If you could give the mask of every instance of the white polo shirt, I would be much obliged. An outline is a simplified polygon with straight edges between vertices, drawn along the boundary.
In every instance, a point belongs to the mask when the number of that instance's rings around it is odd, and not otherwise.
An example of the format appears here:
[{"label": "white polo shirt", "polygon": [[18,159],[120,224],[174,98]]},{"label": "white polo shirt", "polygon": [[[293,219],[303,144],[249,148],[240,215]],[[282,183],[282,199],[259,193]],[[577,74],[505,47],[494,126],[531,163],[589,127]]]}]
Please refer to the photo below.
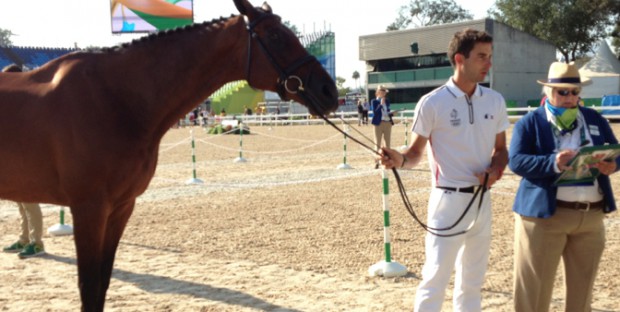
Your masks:
[{"label": "white polo shirt", "polygon": [[507,114],[505,101],[501,94],[491,89],[478,85],[471,99],[455,85],[451,77],[446,84],[432,91],[421,98],[415,109],[415,117],[412,131],[417,134],[429,139],[427,153],[432,177],[432,186],[465,187],[480,184],[475,174],[483,172],[490,166],[492,154],[495,144],[496,135],[506,130],[510,125]]}]

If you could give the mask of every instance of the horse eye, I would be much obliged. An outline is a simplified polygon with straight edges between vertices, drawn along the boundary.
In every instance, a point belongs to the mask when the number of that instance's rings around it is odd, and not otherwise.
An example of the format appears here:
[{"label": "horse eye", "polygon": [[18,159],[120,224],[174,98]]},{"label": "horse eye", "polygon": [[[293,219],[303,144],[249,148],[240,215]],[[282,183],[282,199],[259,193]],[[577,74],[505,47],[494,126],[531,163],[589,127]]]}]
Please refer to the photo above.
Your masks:
[{"label": "horse eye", "polygon": [[277,33],[274,33],[270,34],[270,39],[273,41],[277,41],[281,38],[280,37]]}]

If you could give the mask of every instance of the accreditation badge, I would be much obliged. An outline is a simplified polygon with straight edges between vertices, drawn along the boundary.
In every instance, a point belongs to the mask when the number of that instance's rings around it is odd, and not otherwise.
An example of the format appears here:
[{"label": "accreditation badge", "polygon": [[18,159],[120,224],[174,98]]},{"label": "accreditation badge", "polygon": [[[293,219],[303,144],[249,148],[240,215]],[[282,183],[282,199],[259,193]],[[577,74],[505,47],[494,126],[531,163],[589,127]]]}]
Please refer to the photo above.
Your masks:
[{"label": "accreditation badge", "polygon": [[598,126],[594,125],[589,125],[589,130],[590,134],[596,136],[600,136],[600,134]]}]

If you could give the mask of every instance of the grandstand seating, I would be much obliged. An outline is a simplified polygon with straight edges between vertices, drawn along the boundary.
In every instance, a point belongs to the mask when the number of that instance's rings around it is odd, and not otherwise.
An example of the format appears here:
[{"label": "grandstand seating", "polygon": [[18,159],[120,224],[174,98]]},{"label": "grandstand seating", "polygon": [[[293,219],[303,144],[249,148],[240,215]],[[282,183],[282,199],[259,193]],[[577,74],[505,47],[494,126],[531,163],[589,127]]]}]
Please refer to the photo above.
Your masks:
[{"label": "grandstand seating", "polygon": [[0,68],[13,63],[22,65],[30,70],[41,66],[51,60],[66,54],[77,50],[78,49],[64,48],[50,48],[9,46],[7,47],[0,47]]},{"label": "grandstand seating", "polygon": [[4,68],[4,67],[13,63],[14,63],[5,53],[3,48],[0,48],[0,68]]}]

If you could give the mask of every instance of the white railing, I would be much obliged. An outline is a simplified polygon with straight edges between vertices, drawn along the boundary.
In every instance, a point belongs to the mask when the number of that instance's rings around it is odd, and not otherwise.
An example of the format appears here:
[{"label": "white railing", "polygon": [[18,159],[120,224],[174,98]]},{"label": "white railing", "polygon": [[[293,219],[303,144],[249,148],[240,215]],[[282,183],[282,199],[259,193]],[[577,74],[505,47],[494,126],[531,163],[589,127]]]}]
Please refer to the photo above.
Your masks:
[{"label": "white railing", "polygon": [[[220,123],[224,120],[230,120],[234,119],[242,121],[246,125],[272,126],[295,125],[327,124],[324,120],[318,117],[313,116],[308,113],[292,114],[286,113],[284,114],[271,114],[226,116],[222,117],[218,116],[209,118],[207,125],[211,125],[215,123]],[[348,124],[356,124],[358,120],[358,114],[355,110],[354,112],[338,112],[330,114],[328,119],[336,124],[342,124],[343,120]],[[611,121],[615,121],[620,120],[620,106],[596,106],[591,108],[600,111],[605,111],[604,117]],[[510,121],[515,121],[519,119],[524,115],[536,109],[538,107],[525,107],[521,108],[507,108]],[[395,122],[401,122],[412,118],[414,110],[406,110],[404,111],[399,111],[393,118]]]}]

